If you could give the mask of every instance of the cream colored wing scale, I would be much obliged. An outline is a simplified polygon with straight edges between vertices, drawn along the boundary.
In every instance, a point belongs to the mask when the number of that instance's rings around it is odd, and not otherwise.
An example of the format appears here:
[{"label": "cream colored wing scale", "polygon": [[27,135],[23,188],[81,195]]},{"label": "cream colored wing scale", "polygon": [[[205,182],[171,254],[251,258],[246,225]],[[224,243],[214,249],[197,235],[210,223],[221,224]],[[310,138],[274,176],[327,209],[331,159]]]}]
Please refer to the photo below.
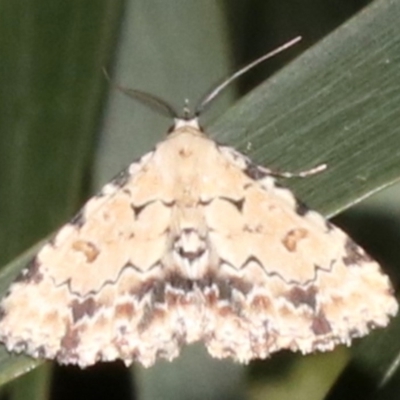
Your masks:
[{"label": "cream colored wing scale", "polygon": [[277,185],[268,170],[254,165],[248,158],[228,147],[219,146],[204,135],[194,120],[178,121],[174,131],[151,152],[132,165],[115,180],[105,186],[99,195],[89,200],[77,217],[59,231],[53,240],[44,247],[12,286],[1,304],[0,339],[10,350],[86,367],[100,360],[121,359],[128,365],[136,360],[149,367],[159,357],[171,359],[177,356],[182,345],[202,339],[212,355],[219,358],[230,356],[242,362],[264,357],[281,349],[297,350],[306,353],[316,350],[329,350],[339,343],[349,344],[352,338],[365,335],[371,327],[385,326],[398,309],[388,277],[381,272],[379,265],[344,233],[321,216],[298,203],[290,191]]}]

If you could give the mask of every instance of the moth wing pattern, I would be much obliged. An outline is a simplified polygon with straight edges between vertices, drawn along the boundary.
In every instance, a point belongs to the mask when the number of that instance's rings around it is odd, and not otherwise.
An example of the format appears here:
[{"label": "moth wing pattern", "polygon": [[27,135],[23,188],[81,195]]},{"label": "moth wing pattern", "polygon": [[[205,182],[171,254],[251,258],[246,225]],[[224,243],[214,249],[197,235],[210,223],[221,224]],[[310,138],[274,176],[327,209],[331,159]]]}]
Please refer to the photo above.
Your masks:
[{"label": "moth wing pattern", "polygon": [[192,120],[181,123],[163,142],[103,189],[99,196],[90,199],[75,219],[63,227],[38,254],[1,303],[0,339],[10,351],[23,351],[35,357],[43,357],[86,367],[100,360],[122,359],[127,365],[136,360],[149,367],[160,357],[172,359],[178,355],[182,345],[202,340],[212,355],[217,358],[230,357],[242,362],[265,357],[284,348],[304,353],[329,350],[339,343],[349,344],[352,338],[365,335],[373,326],[385,326],[398,309],[388,277],[382,273],[378,264],[373,260],[342,231],[300,204],[290,190],[280,187],[267,169],[254,165],[248,158],[229,147],[218,145],[204,135]]},{"label": "moth wing pattern", "polygon": [[[169,223],[169,207],[163,207],[155,200],[159,194],[157,186],[150,188],[141,184],[147,173],[147,162],[155,155],[152,151],[122,172],[111,182],[104,186],[100,193],[88,201],[82,210],[45,245],[12,285],[2,303],[2,320],[0,324],[0,340],[4,342],[9,350],[26,353],[34,357],[57,359],[60,363],[77,364],[84,367],[100,360],[113,360],[117,358],[128,360],[136,358],[133,349],[145,343],[137,332],[133,336],[134,343],[126,343],[125,337],[131,335],[131,329],[138,329],[146,318],[146,304],[151,302],[152,291],[146,292],[146,287],[152,280],[153,275],[164,278],[157,264],[165,251],[164,239],[161,234]],[[150,218],[153,212],[158,214],[156,219]],[[131,196],[137,201],[137,205],[132,201]]]},{"label": "moth wing pattern", "polygon": [[[388,325],[389,317],[397,313],[398,307],[389,278],[382,272],[378,263],[374,260],[343,231],[329,222],[317,212],[310,210],[287,189],[276,182],[269,170],[255,165],[246,157],[232,149],[226,147],[225,152],[251,180],[235,186],[245,188],[244,192],[238,193],[229,200],[233,204],[240,205],[240,219],[235,221],[234,214],[228,216],[225,205],[215,211],[209,220],[215,220],[214,243],[221,261],[220,271],[226,271],[229,284],[234,288],[229,302],[236,305],[232,310],[232,324],[229,334],[222,329],[216,330],[211,352],[216,356],[229,352],[244,362],[254,357],[263,358],[273,352],[285,349],[306,353],[331,350],[339,343],[350,345],[352,338],[364,336],[374,327],[382,327]],[[227,337],[234,337],[237,342],[235,346],[227,342]],[[240,310],[240,319],[234,316],[236,310]],[[224,320],[220,325],[228,326]],[[221,320],[227,317],[221,314]],[[225,240],[231,237],[235,240]]]}]

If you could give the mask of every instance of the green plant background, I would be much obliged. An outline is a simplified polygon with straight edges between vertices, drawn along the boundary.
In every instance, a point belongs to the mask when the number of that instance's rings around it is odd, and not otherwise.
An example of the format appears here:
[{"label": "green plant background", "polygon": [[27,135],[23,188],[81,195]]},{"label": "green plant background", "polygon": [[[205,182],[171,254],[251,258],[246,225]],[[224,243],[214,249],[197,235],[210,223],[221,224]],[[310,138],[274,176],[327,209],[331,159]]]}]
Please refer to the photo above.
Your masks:
[{"label": "green plant background", "polygon": [[[9,283],[39,246],[28,249],[69,219],[90,195],[121,169],[160,140],[171,123],[109,88],[101,70],[105,66],[118,84],[155,93],[180,109],[188,97],[193,105],[216,82],[245,63],[300,34],[303,42],[245,76],[225,93],[202,119],[211,136],[245,152],[259,163],[278,169],[296,171],[327,162],[329,170],[317,176],[285,182],[305,201],[330,218],[362,200],[360,204],[334,219],[379,259],[397,286],[399,274],[400,190],[397,185],[363,200],[400,179],[400,36],[398,32],[400,5],[397,0],[377,0],[370,2],[342,0],[268,1],[155,0],[119,1],[6,0],[0,3],[0,266],[0,294],[4,294]],[[130,370],[118,364],[101,364],[83,371],[10,355],[0,348],[0,371],[1,395],[11,399],[221,399],[344,399],[361,398],[398,399],[400,378],[396,368],[399,346],[400,323],[396,318],[388,328],[371,334],[350,349],[341,347],[330,353],[307,356],[283,353],[247,366],[211,359],[201,346],[191,346],[173,363],[161,362],[148,370],[136,365]]]}]

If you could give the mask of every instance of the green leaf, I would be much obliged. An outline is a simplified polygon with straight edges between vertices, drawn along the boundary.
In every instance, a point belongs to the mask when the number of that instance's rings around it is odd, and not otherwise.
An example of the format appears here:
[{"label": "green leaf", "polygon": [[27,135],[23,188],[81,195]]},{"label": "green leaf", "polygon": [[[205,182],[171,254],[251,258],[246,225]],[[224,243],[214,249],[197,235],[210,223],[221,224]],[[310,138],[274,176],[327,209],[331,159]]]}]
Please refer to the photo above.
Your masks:
[{"label": "green leaf", "polygon": [[376,332],[371,334],[354,347],[352,359],[332,388],[325,400],[350,400],[356,397],[366,399],[395,399],[398,397],[400,376],[398,369],[400,350],[400,319],[396,318],[384,331]]},{"label": "green leaf", "polygon": [[23,3],[6,1],[0,3],[0,48],[2,52],[0,106],[0,221],[0,264],[4,263],[55,228],[75,210],[82,193],[82,178],[87,171],[87,163],[93,147],[93,140],[101,105],[102,90],[105,84],[101,68],[108,60],[121,2],[103,0],[93,3],[76,1],[68,4],[60,0],[31,0]]},{"label": "green leaf", "polygon": [[315,208],[328,215],[333,215],[399,179],[400,173],[400,115],[397,111],[400,100],[400,87],[394,84],[400,77],[400,38],[393,34],[397,25],[400,11],[398,1],[382,0],[374,3],[300,57],[296,61],[245,97],[225,114],[210,130],[219,139],[245,150],[249,142],[252,149],[248,153],[256,161],[271,168],[295,171],[309,168],[322,163],[328,164],[328,170],[314,177],[287,183]]},{"label": "green leaf", "polygon": [[[9,1],[0,2],[0,49],[2,61],[0,67],[0,189],[0,264],[10,261],[23,251],[69,218],[79,204],[97,125],[105,84],[101,69],[110,59],[111,47],[119,22],[121,1],[105,0],[94,2],[47,0]],[[7,387],[11,398],[31,398],[35,396],[46,395],[49,384],[47,366],[20,381],[17,390]],[[3,346],[0,353],[0,382],[4,383],[26,372],[40,362],[28,358],[7,355]],[[26,258],[11,261],[1,272],[0,287],[3,296],[10,281],[26,263]]]},{"label": "green leaf", "polygon": [[51,376],[52,369],[50,363],[46,363],[21,377],[18,381],[18,385],[9,385],[9,396],[14,400],[37,399],[44,399],[49,398],[50,390],[50,386],[49,384]]}]

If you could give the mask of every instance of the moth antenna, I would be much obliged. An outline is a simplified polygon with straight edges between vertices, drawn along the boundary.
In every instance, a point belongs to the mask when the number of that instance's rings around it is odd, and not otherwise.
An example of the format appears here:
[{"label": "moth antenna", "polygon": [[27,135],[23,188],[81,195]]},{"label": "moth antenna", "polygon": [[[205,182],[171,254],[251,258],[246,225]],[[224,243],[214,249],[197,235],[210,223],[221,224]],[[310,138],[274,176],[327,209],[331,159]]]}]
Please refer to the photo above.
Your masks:
[{"label": "moth antenna", "polygon": [[261,57],[250,63],[239,70],[225,80],[210,92],[206,94],[195,110],[195,116],[198,117],[211,102],[228,86],[236,79],[264,61],[282,52],[295,44],[301,40],[301,36],[299,36]]},{"label": "moth antenna", "polygon": [[128,96],[137,100],[146,106],[160,114],[168,117],[173,119],[178,118],[178,112],[174,108],[174,107],[164,100],[154,95],[139,90],[133,89],[119,88],[123,90],[121,91]]},{"label": "moth antenna", "polygon": [[183,114],[185,120],[190,119],[191,114],[189,104],[189,99],[185,99],[185,104],[183,110]]},{"label": "moth antenna", "polygon": [[149,108],[164,116],[174,119],[178,118],[178,113],[173,106],[164,100],[154,95],[150,94],[146,92],[135,89],[129,89],[122,86],[116,84],[112,82],[105,68],[103,68],[103,72],[106,78],[115,88],[123,93],[129,97],[137,100]]}]

